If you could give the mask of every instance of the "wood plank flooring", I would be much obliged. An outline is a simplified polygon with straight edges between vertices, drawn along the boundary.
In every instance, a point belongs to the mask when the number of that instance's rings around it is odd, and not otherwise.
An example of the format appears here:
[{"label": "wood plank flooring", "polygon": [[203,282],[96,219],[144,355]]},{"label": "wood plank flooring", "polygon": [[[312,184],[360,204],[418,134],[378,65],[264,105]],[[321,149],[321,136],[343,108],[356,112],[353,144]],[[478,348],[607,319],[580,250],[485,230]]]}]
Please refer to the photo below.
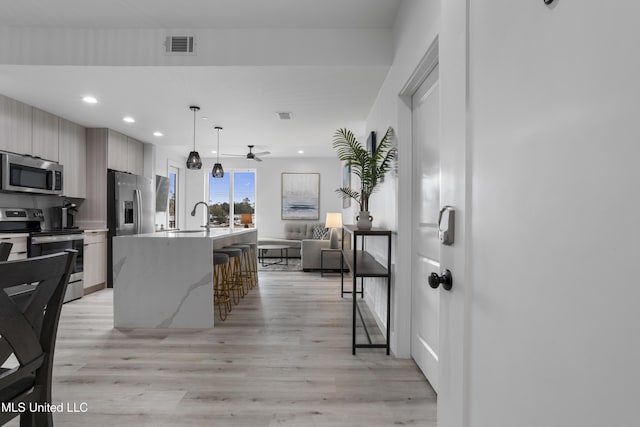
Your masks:
[{"label": "wood plank flooring", "polygon": [[[217,322],[216,329],[200,331],[150,331],[113,329],[111,290],[104,290],[65,305],[61,317],[55,360],[53,402],[87,403],[87,412],[53,414],[58,426],[377,426],[403,425],[436,426],[436,395],[412,360],[396,359],[377,349],[361,349],[356,356],[351,356],[351,298],[341,299],[339,277],[320,277],[319,273],[277,272],[260,272],[260,287],[252,290],[230,314],[226,322]],[[18,425],[16,419],[9,425]]]}]

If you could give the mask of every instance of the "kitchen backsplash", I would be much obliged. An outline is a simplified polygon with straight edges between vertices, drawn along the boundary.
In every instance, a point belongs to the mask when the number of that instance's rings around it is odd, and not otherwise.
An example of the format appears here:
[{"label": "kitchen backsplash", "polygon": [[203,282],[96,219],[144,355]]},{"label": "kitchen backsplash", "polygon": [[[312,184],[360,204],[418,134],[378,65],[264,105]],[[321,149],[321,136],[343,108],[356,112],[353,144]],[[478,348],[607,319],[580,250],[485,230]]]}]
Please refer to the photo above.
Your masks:
[{"label": "kitchen backsplash", "polygon": [[45,228],[52,228],[50,222],[50,208],[63,205],[63,203],[67,200],[77,204],[80,211],[82,208],[81,204],[84,199],[72,199],[59,196],[41,195],[32,195],[24,193],[0,193],[0,207],[17,208],[39,208],[44,210],[45,216]]}]

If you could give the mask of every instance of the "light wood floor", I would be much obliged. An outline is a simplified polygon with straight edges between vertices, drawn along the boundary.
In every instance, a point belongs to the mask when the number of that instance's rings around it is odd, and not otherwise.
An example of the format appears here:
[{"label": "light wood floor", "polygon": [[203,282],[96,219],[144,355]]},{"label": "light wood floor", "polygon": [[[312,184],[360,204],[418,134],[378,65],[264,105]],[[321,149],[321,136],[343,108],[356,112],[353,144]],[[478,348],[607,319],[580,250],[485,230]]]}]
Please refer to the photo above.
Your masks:
[{"label": "light wood floor", "polygon": [[55,358],[53,402],[87,403],[88,412],[54,414],[56,426],[377,426],[404,425],[435,426],[436,410],[435,394],[412,360],[403,360],[385,355],[383,350],[360,349],[355,357],[351,355],[351,300],[339,298],[340,278],[328,277],[320,278],[318,273],[261,273],[260,287],[254,290],[235,307],[228,319],[211,330],[190,332],[121,331],[112,328],[112,293],[107,289],[63,306]]}]

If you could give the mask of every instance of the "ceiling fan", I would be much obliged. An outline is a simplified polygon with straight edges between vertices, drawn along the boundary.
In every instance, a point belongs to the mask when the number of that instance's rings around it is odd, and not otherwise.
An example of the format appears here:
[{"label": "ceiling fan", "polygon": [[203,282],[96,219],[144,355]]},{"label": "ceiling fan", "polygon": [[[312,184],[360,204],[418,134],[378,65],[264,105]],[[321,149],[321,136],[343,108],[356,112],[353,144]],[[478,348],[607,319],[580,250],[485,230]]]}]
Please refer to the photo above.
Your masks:
[{"label": "ceiling fan", "polygon": [[257,156],[268,155],[271,153],[268,151],[266,151],[255,153],[252,152],[254,145],[248,145],[249,149],[249,151],[246,155],[230,154],[223,154],[224,156],[239,157],[245,157],[250,160],[254,160],[260,162],[263,160]]}]

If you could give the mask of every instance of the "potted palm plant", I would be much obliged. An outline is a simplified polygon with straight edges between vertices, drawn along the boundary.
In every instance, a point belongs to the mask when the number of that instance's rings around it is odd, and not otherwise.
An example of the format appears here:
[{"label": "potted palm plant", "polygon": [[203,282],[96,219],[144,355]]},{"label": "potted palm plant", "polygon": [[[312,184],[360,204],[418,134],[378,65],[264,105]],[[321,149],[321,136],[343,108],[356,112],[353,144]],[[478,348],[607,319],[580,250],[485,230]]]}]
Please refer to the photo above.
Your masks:
[{"label": "potted palm plant", "polygon": [[343,187],[336,190],[342,199],[352,198],[359,204],[360,212],[357,218],[357,225],[359,229],[370,229],[372,218],[369,213],[369,199],[384,176],[392,168],[392,161],[397,157],[397,147],[392,147],[393,129],[389,127],[373,153],[368,150],[359,142],[351,131],[343,128],[336,131],[334,135],[333,147],[336,149],[338,158],[345,163],[360,180],[360,191],[351,188]]}]

